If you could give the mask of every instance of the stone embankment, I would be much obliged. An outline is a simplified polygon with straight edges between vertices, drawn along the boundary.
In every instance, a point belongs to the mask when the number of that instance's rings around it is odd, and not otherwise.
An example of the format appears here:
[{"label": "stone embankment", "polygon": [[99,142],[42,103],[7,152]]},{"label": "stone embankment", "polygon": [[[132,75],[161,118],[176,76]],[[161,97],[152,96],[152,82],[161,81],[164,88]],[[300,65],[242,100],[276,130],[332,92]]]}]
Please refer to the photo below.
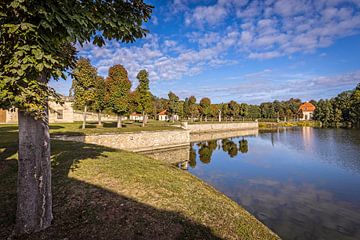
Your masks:
[{"label": "stone embankment", "polygon": [[202,124],[190,124],[192,125],[183,124],[181,129],[177,130],[132,132],[126,133],[100,134],[77,136],[65,136],[67,135],[54,136],[55,139],[82,142],[91,144],[95,144],[107,147],[135,152],[142,152],[161,149],[167,149],[188,146],[193,142],[218,139],[238,136],[257,135],[258,123],[254,122],[255,123],[236,123]]}]

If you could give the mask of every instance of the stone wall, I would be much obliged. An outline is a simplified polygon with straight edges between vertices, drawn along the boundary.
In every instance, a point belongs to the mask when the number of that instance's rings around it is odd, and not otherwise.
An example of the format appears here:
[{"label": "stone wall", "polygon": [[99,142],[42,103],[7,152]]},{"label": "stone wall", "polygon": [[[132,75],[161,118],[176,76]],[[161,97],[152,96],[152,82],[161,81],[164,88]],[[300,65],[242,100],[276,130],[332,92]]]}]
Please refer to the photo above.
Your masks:
[{"label": "stone wall", "polygon": [[258,129],[249,129],[247,130],[233,130],[223,131],[207,132],[199,133],[199,132],[190,134],[190,138],[191,142],[199,142],[204,141],[221,139],[234,137],[245,136],[257,136],[258,134]]},{"label": "stone wall", "polygon": [[82,142],[104,146],[119,149],[131,151],[136,152],[153,150],[154,149],[162,149],[182,146],[189,145],[190,141],[190,135],[189,131],[183,130],[174,130],[172,131],[147,131],[132,133],[110,134],[93,135],[79,136],[55,136],[54,139],[74,141]]},{"label": "stone wall", "polygon": [[192,131],[191,132],[191,133],[210,132],[221,131],[238,130],[247,129],[245,130],[252,129],[257,129],[258,127],[258,123],[256,122],[245,122],[243,123],[213,123],[205,124],[207,123],[201,124],[184,124],[183,127],[184,129]]},{"label": "stone wall", "polygon": [[139,152],[141,154],[164,162],[171,163],[177,163],[190,160],[189,159],[190,149],[190,142],[186,145],[182,146],[173,148],[159,149],[152,150]]}]

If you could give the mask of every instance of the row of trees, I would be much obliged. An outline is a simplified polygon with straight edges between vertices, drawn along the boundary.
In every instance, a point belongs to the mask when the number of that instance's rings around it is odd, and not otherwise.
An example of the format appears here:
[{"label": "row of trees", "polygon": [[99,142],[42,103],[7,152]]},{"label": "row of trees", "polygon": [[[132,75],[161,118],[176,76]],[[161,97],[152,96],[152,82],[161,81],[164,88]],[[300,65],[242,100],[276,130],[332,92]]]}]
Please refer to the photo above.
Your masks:
[{"label": "row of trees", "polygon": [[[238,103],[233,100],[227,103],[213,104],[209,98],[205,97],[198,102],[194,95],[182,100],[173,92],[169,92],[168,99],[158,98],[152,95],[149,88],[149,80],[147,70],[142,70],[138,73],[137,77],[139,84],[135,90],[131,91],[131,81],[129,80],[127,71],[122,65],[116,65],[110,68],[108,76],[105,80],[97,74],[96,68],[91,65],[88,59],[82,58],[76,62],[76,66],[73,72],[74,79],[72,89],[74,93],[75,101],[75,107],[84,110],[84,119],[83,128],[85,128],[86,116],[86,112],[88,108],[99,113],[99,124],[101,124],[101,112],[105,110],[114,113],[118,116],[118,120],[117,127],[121,127],[121,117],[132,112],[142,113],[144,127],[148,119],[148,115],[155,118],[159,112],[166,109],[174,121],[176,115],[183,119],[194,121],[194,119],[208,121],[209,118],[220,120],[249,119],[286,120],[296,120],[300,115],[299,108],[302,103],[300,99],[294,98],[284,101],[265,102],[258,105],[254,105],[243,103]],[[355,125],[359,125],[360,83],[356,89],[340,93],[337,97],[328,100],[310,101],[316,108],[314,115],[314,120],[320,121],[324,126]]]},{"label": "row of trees", "polygon": [[339,94],[335,97],[330,99],[322,99],[314,103],[316,107],[314,114],[314,120],[320,121],[323,126],[327,127],[332,126],[332,127],[345,126],[360,126],[360,82],[355,89],[350,91],[345,91]]},{"label": "row of trees", "polygon": [[140,70],[137,76],[139,83],[135,91],[131,91],[132,84],[128,77],[127,70],[121,65],[115,65],[110,67],[108,75],[105,79],[97,74],[96,68],[91,65],[89,59],[83,58],[79,58],[73,71],[73,81],[71,91],[74,95],[74,106],[79,109],[83,109],[84,115],[83,128],[85,128],[86,120],[86,113],[88,109],[98,112],[99,120],[99,125],[101,125],[101,112],[105,110],[110,111],[118,116],[117,127],[119,128],[122,126],[121,121],[121,117],[132,111],[141,112],[143,115],[143,125],[144,127],[147,121],[147,116],[152,110],[152,95],[149,88],[149,83],[148,72],[145,70]]}]

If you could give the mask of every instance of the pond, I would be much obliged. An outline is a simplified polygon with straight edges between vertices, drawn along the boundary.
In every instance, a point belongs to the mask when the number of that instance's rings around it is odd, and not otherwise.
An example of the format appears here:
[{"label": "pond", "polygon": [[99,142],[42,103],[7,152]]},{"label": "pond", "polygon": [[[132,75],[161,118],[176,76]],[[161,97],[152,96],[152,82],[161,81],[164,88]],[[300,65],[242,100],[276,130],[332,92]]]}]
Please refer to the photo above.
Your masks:
[{"label": "pond", "polygon": [[269,132],[260,133],[254,136],[226,138],[217,140],[204,141],[192,143],[189,153],[189,161],[185,167],[189,172],[205,181],[238,203],[284,239],[360,239],[360,130],[330,129],[305,128],[284,128]]}]

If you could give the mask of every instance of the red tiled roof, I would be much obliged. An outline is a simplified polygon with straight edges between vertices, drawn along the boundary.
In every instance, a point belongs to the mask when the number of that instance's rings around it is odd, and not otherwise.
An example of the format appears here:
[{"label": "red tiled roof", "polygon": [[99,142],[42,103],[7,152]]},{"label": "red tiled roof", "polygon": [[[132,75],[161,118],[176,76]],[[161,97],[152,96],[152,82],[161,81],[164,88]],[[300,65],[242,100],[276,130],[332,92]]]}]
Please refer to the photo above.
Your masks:
[{"label": "red tiled roof", "polygon": [[141,116],[143,115],[135,112],[134,112],[129,115],[131,116]]},{"label": "red tiled roof", "polygon": [[307,102],[303,104],[299,107],[299,111],[306,112],[311,112],[315,110],[316,108],[314,105],[308,102]]},{"label": "red tiled roof", "polygon": [[167,110],[162,110],[164,111],[162,111],[157,115],[167,115]]}]

